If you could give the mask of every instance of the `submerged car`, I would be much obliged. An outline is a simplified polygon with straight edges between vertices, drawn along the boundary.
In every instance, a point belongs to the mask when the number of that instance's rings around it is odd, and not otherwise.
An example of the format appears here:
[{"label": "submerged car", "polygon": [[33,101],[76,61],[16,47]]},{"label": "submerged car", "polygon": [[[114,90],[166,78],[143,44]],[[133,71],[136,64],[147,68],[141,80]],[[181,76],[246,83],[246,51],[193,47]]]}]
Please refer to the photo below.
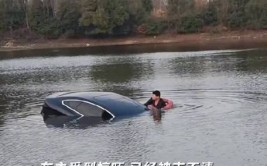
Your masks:
[{"label": "submerged car", "polygon": [[135,101],[129,98],[115,93],[109,92],[62,92],[56,93],[51,95],[46,98],[44,103],[43,108],[41,113],[45,116],[56,115],[62,115],[76,117],[94,117],[101,118],[107,120],[113,119],[118,116],[129,116],[138,114],[146,111],[146,107],[142,104]]}]

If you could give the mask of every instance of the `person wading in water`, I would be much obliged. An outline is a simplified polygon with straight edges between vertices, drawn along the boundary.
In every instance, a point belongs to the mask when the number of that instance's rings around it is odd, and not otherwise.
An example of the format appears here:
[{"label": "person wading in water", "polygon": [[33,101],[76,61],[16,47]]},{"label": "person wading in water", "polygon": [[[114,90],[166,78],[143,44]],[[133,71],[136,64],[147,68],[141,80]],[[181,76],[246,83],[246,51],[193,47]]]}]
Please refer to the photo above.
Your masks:
[{"label": "person wading in water", "polygon": [[157,90],[152,92],[152,96],[144,105],[147,107],[152,106],[158,109],[161,109],[165,107],[166,105],[166,100],[163,99],[159,96],[161,96],[160,91]]}]

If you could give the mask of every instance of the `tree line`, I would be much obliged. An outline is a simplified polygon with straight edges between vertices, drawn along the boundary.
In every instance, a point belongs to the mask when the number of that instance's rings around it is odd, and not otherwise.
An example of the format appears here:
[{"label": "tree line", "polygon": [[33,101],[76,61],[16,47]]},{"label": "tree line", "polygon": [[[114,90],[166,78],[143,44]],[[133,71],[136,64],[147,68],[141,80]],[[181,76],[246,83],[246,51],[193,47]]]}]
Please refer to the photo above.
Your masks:
[{"label": "tree line", "polygon": [[218,25],[223,26],[228,29],[267,29],[267,0],[209,0],[209,3],[203,7],[197,8],[195,2],[198,0],[169,0],[168,17],[168,21],[171,27],[176,30],[176,32],[186,33],[195,32],[201,31],[203,27],[208,26],[213,27]]},{"label": "tree line", "polygon": [[18,31],[26,33],[36,34],[46,38],[57,38],[62,36],[69,37],[102,37],[127,35],[135,33],[141,33],[149,35],[154,35],[162,33],[165,31],[173,31],[177,33],[191,33],[203,31],[203,27],[210,27],[223,26],[230,29],[267,29],[267,0],[211,0],[206,4],[200,7],[196,5],[197,0],[169,0],[164,14],[161,18],[152,16],[153,6],[152,0],[0,0],[0,33],[14,33]]}]

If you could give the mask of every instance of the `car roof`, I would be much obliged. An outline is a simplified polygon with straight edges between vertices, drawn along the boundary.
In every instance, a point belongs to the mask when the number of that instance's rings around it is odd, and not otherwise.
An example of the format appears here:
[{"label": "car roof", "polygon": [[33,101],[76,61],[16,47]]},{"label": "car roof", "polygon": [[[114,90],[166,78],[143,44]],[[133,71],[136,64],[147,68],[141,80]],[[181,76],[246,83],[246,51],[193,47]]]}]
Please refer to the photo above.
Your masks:
[{"label": "car roof", "polygon": [[54,94],[53,94],[47,97],[48,98],[60,98],[64,99],[69,98],[74,98],[74,99],[76,98],[88,100],[91,100],[97,97],[104,96],[108,96],[112,98],[119,98],[124,96],[122,96],[112,92],[59,92]]},{"label": "car roof", "polygon": [[49,96],[48,95],[47,100],[63,100],[61,101],[68,100],[77,100],[88,101],[98,105],[110,111],[115,115],[129,114],[133,113],[138,112],[141,110],[144,110],[144,106],[141,104],[127,97],[111,92],[61,92]]}]

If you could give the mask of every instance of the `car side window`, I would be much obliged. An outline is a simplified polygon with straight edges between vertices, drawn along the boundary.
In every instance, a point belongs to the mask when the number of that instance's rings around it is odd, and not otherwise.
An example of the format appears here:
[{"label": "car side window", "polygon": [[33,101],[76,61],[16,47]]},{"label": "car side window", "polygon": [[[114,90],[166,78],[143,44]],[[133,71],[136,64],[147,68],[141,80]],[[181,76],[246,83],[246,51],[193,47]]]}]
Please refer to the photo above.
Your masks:
[{"label": "car side window", "polygon": [[101,117],[105,111],[102,109],[92,104],[86,102],[80,101],[73,101],[69,100],[71,101],[64,101],[63,103],[72,109],[76,111],[85,116],[88,116]]},{"label": "car side window", "polygon": [[64,101],[63,103],[73,109],[76,110],[76,108],[80,103],[81,105],[81,101]]},{"label": "car side window", "polygon": [[82,102],[82,103],[77,106],[77,111],[82,114],[86,116],[92,116],[101,117],[103,113],[103,110],[97,107],[98,106],[90,105],[92,104]]}]

